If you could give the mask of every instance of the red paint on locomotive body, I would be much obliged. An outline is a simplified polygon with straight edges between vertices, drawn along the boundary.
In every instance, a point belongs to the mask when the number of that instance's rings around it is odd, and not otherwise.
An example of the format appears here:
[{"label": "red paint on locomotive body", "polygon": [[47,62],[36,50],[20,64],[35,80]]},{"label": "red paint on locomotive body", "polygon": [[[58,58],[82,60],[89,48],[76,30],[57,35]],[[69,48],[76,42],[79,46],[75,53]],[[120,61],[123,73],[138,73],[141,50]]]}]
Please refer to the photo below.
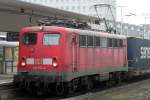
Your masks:
[{"label": "red paint on locomotive body", "polygon": [[[50,28],[50,29],[45,28],[44,30],[39,30],[40,27],[36,27],[32,28],[25,28],[21,31],[20,36],[20,44],[19,49],[20,47],[19,54],[19,58],[20,62],[23,56],[26,59],[30,58],[34,59],[34,64],[30,64],[22,67],[19,65],[18,68],[19,72],[21,70],[39,70],[46,70],[48,71],[53,70],[57,70],[59,71],[64,70],[65,67],[63,67],[64,62],[64,58],[62,58],[66,55],[64,54],[65,48],[64,50],[65,44],[65,37],[64,30],[60,28],[59,30],[54,28]],[[55,34],[59,34],[61,39],[59,39],[59,45],[43,45],[43,38],[44,34],[49,34],[47,33]],[[37,43],[34,45],[23,45],[22,40],[23,42],[23,34],[31,34],[29,33],[33,33],[37,35]],[[53,60],[51,59],[56,58],[59,65],[55,67],[52,66],[52,64],[43,64],[43,59],[49,59]]]},{"label": "red paint on locomotive body", "polygon": [[[97,32],[85,30],[74,29],[61,27],[49,26],[38,26],[36,27],[31,27],[23,28],[20,33],[19,57],[18,72],[24,72],[24,71],[28,72],[33,71],[31,72],[37,71],[50,73],[53,72],[63,72],[62,78],[65,78],[65,81],[69,81],[75,78],[88,75],[93,75],[97,74],[113,72],[118,71],[126,71],[128,70],[127,63],[127,55],[126,57],[127,51],[127,41],[125,36],[118,35],[105,33],[101,32]],[[122,46],[120,47],[80,47],[79,40],[79,36],[81,35],[90,36],[101,37],[117,39],[122,40]],[[28,34],[33,34],[35,44],[28,45],[23,43],[24,39],[27,39],[26,34],[28,37]],[[43,45],[44,42],[49,43],[48,39],[52,39],[52,42],[53,45]],[[50,35],[51,37],[46,36],[44,41],[44,38],[43,40],[45,34],[57,34],[55,35]],[[22,63],[22,59],[25,59],[25,65],[23,66],[20,64]],[[57,42],[57,41],[54,40],[58,40],[58,43],[58,44],[53,43],[53,42]],[[30,41],[31,43],[32,41],[32,36]],[[55,64],[54,66],[52,65]]]}]

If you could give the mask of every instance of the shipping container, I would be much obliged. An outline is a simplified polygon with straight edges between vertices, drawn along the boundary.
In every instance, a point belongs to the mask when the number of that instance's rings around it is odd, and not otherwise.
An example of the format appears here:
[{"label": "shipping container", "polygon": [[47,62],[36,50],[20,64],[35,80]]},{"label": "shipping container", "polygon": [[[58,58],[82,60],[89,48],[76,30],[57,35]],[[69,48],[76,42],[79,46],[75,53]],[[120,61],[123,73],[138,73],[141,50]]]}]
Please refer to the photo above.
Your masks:
[{"label": "shipping container", "polygon": [[143,69],[150,69],[150,40],[137,38],[129,38],[127,39],[128,55],[128,63],[129,69],[140,69],[138,70]]}]

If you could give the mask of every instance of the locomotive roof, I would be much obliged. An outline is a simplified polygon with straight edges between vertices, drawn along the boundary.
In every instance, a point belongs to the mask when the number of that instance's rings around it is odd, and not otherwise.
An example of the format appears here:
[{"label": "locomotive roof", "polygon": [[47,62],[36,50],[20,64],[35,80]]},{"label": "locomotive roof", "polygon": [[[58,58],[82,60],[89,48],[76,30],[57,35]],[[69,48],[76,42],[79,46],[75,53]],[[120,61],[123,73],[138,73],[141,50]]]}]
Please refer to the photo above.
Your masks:
[{"label": "locomotive roof", "polygon": [[74,32],[75,33],[79,33],[81,35],[89,35],[90,36],[91,35],[103,37],[114,38],[122,39],[126,39],[126,36],[117,34],[113,34],[106,32],[98,31],[86,30],[72,29],[70,30],[68,30]]},{"label": "locomotive roof", "polygon": [[47,31],[51,30],[52,31],[56,31],[57,28],[58,32],[61,31],[66,31],[80,34],[81,35],[89,35],[90,36],[91,35],[103,37],[114,38],[122,39],[126,39],[127,37],[123,35],[115,34],[111,34],[106,32],[98,31],[86,30],[76,29],[63,27],[53,26],[34,26],[30,27],[26,27],[21,30],[22,31],[26,32],[30,31],[34,32],[35,31],[41,31],[40,27],[41,28],[43,28],[42,32],[43,31]]}]

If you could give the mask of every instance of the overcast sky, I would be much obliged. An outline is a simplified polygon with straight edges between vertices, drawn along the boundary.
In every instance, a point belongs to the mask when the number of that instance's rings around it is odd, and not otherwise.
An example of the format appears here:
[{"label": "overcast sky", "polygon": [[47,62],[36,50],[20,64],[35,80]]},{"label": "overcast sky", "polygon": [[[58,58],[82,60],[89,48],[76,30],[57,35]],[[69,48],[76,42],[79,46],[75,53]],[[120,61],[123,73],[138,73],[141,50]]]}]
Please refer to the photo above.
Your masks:
[{"label": "overcast sky", "polygon": [[[150,0],[117,0],[117,6],[126,6],[128,7],[123,7],[123,13],[122,11],[123,15],[123,22],[128,23],[135,24],[139,24],[137,25],[141,24],[144,24],[145,22],[144,18],[145,18],[145,15],[149,15],[150,18],[150,6]],[[120,21],[121,19],[121,11],[120,7],[117,7],[117,20]],[[124,16],[127,15],[130,13],[134,13],[137,15],[135,16],[129,16],[131,17]],[[146,18],[146,23],[150,24],[150,19],[148,18]]]}]

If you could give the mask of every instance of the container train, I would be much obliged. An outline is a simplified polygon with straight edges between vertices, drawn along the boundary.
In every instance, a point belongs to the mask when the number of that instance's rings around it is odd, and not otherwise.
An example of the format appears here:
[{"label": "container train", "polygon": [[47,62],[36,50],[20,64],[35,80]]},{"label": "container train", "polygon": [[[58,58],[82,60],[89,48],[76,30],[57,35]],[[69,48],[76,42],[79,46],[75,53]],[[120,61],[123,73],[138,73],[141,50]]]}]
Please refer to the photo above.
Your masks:
[{"label": "container train", "polygon": [[[106,32],[100,32],[88,30],[84,30],[55,26],[35,26],[31,27],[27,27],[22,29],[20,33],[19,44],[19,62],[17,67],[19,72],[14,76],[14,83],[18,86],[27,90],[32,91],[55,91],[56,94],[61,95],[67,92],[71,93],[71,92],[75,91],[79,88],[86,89],[88,90],[92,88],[94,83],[97,81],[115,80],[117,82],[128,78],[132,76],[139,75],[144,74],[142,73],[148,72],[149,66],[149,62],[150,54],[150,47],[149,40],[136,39],[132,38],[127,38],[126,36],[114,34],[110,34]],[[146,67],[145,67],[145,61],[147,62]],[[144,45],[147,44],[146,47],[141,45]],[[141,43],[145,40],[146,42]]]}]

